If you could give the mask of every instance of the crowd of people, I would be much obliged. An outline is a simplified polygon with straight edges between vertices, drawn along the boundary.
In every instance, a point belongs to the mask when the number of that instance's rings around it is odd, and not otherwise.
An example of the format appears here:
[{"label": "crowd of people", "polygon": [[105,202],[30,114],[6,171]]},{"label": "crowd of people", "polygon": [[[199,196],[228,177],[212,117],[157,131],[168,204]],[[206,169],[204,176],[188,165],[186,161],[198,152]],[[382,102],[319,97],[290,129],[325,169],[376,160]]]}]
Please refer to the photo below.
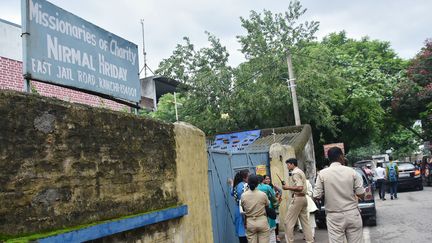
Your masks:
[{"label": "crowd of people", "polygon": [[[248,170],[243,170],[237,173],[232,182],[232,194],[236,203],[235,222],[236,232],[240,242],[276,243],[280,241],[278,229],[279,222],[284,224],[286,242],[290,243],[294,242],[294,230],[297,224],[302,231],[306,242],[314,242],[315,226],[314,214],[318,209],[314,201],[320,200],[325,196],[325,206],[327,217],[327,224],[330,243],[358,243],[362,242],[362,221],[358,204],[358,198],[363,198],[365,193],[362,178],[351,168],[345,165],[346,160],[341,149],[333,146],[328,152],[328,156],[331,162],[330,166],[320,171],[317,177],[314,189],[307,179],[304,172],[298,167],[298,162],[294,157],[285,161],[290,176],[286,181],[281,178],[282,189],[271,183],[271,179],[268,175],[262,176],[250,174]],[[290,193],[290,200],[287,213],[284,219],[279,219],[278,211],[282,198],[282,193]]]}]

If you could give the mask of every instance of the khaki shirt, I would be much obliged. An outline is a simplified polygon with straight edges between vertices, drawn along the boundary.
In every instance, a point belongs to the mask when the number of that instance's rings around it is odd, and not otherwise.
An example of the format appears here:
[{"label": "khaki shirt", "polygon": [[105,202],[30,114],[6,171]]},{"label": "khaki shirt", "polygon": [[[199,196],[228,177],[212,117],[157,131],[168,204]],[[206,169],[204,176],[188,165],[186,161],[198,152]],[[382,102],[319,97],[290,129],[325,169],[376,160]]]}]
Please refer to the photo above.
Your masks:
[{"label": "khaki shirt", "polygon": [[328,212],[342,212],[358,208],[358,200],[355,195],[356,194],[360,195],[365,193],[363,186],[363,181],[360,175],[353,169],[349,167],[341,165],[339,162],[333,162],[329,167],[320,171],[316,181],[314,193],[315,198],[322,198],[325,194],[325,210]]},{"label": "khaki shirt", "polygon": [[252,191],[250,189],[242,194],[241,199],[241,205],[246,216],[249,217],[257,217],[261,216],[266,215],[265,206],[269,206],[269,201],[266,194],[264,192],[260,191],[256,188],[256,189]]},{"label": "khaki shirt", "polygon": [[291,182],[290,186],[301,186],[303,187],[303,191],[302,189],[301,193],[307,194],[307,188],[306,177],[303,171],[297,167],[292,170]]}]

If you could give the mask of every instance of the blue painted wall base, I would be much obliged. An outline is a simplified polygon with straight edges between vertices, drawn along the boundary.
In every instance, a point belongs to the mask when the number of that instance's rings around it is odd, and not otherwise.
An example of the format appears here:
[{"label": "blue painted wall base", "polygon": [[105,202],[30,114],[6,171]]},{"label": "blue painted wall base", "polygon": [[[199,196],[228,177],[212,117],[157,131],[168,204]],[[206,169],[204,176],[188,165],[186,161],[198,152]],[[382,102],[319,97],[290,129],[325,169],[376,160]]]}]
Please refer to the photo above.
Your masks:
[{"label": "blue painted wall base", "polygon": [[97,239],[118,233],[143,227],[147,225],[153,224],[164,221],[172,219],[181,217],[188,214],[188,209],[187,205],[183,205],[175,208],[172,208],[138,216],[100,224],[99,225],[91,226],[82,229],[45,238],[36,241],[42,243],[67,242],[80,242]]}]

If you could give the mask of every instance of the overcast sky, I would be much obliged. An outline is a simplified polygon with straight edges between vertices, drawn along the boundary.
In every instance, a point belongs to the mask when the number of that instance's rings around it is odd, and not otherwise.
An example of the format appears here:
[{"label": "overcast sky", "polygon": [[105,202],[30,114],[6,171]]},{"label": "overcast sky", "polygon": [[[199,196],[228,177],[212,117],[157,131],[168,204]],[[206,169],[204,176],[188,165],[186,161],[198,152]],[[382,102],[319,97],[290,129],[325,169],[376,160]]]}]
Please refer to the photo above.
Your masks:
[{"label": "overcast sky", "polygon": [[[235,66],[244,60],[239,50],[240,46],[237,42],[236,36],[244,33],[240,25],[240,16],[247,17],[250,10],[260,11],[267,9],[275,13],[287,10],[290,1],[266,0],[154,0],[51,0],[50,2],[107,30],[137,44],[142,57],[142,36],[140,19],[145,18],[145,38],[148,64],[154,71],[162,59],[170,56],[176,44],[182,43],[182,37],[188,36],[198,49],[208,44],[204,31],[208,31],[218,37],[228,49],[230,54],[230,64]],[[425,39],[432,37],[432,16],[430,12],[432,8],[432,1],[426,0],[366,0],[358,1],[336,0],[304,0],[300,2],[308,9],[304,19],[320,21],[320,29],[317,35],[319,39],[332,32],[345,30],[350,38],[358,38],[365,36],[390,42],[393,49],[403,58],[412,58],[423,45]],[[7,20],[21,25],[20,0],[0,0],[0,18]],[[142,68],[143,60],[141,56],[140,64]]]}]

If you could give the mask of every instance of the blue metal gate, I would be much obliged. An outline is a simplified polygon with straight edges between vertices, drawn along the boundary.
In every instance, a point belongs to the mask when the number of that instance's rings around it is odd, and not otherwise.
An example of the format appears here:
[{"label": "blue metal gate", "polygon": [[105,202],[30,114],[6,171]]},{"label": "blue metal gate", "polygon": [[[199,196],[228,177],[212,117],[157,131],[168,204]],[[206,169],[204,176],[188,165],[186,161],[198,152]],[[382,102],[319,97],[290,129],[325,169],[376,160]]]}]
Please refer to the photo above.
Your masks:
[{"label": "blue metal gate", "polygon": [[255,169],[257,165],[267,165],[267,173],[269,173],[269,156],[268,151],[233,152],[226,152],[209,150],[208,155],[208,160],[209,166],[208,175],[210,194],[212,218],[212,222],[214,242],[217,243],[238,242],[238,238],[235,234],[234,218],[235,212],[235,202],[230,193],[231,189],[228,180],[229,178],[233,179],[235,174],[242,169],[248,169],[251,173],[255,173]]}]

